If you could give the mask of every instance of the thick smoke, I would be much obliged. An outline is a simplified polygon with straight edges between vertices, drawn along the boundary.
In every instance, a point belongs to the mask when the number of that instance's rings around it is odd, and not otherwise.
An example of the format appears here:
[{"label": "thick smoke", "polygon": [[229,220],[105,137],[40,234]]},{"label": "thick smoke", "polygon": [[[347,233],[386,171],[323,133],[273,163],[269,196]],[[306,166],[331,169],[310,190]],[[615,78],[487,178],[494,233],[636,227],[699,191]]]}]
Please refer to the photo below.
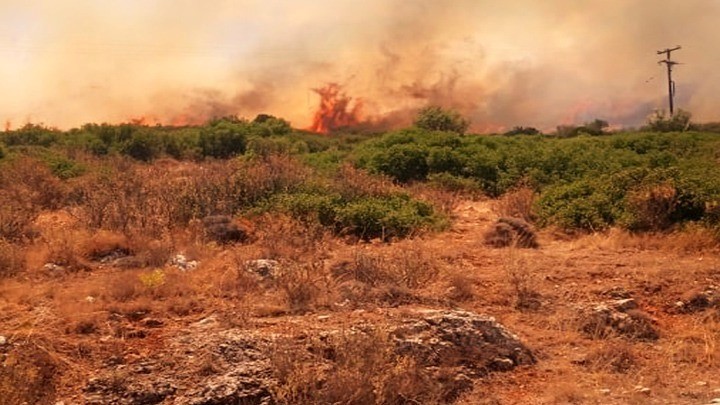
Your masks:
[{"label": "thick smoke", "polygon": [[543,129],[602,118],[616,125],[640,125],[654,109],[666,106],[665,71],[654,51],[679,44],[684,48],[673,56],[683,63],[675,70],[679,107],[691,111],[698,120],[714,120],[720,81],[716,66],[720,59],[714,43],[715,26],[720,16],[720,2],[692,0],[653,3],[642,0],[564,0],[499,2],[487,0],[386,0],[292,1],[288,0],[191,2],[170,0],[36,1],[5,0],[0,5],[0,95],[0,118],[18,126],[30,121],[66,128],[88,122],[119,122],[134,119],[178,125],[199,123],[210,117],[234,114],[251,118],[257,113],[268,113],[289,119],[297,127],[311,127],[320,99],[314,90],[338,82],[349,97],[362,101],[362,120],[377,126],[407,125],[418,108],[431,104],[455,108],[471,119],[475,131],[500,131],[516,125],[533,126]]}]

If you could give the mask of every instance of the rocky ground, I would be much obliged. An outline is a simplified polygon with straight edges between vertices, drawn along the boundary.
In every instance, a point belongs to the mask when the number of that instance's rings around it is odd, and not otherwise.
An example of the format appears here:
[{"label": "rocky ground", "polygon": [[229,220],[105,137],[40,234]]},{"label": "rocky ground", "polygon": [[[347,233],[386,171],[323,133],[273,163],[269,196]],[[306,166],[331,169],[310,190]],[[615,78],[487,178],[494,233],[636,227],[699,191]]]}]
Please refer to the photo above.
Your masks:
[{"label": "rocky ground", "polygon": [[[142,267],[120,249],[86,261],[87,270],[71,271],[56,263],[38,263],[28,277],[5,281],[0,289],[0,354],[2,361],[0,387],[5,403],[92,404],[246,404],[297,403],[626,404],[708,404],[720,397],[720,262],[717,250],[690,234],[634,236],[618,232],[570,236],[545,230],[532,239],[536,249],[487,246],[485,234],[499,218],[491,201],[461,201],[455,210],[454,225],[447,231],[395,243],[351,243],[337,239],[312,240],[318,246],[293,249],[312,252],[292,259],[276,252],[296,243],[289,239],[260,249],[252,243],[240,246],[212,244],[172,254],[172,259],[154,270]],[[62,213],[54,213],[44,226],[46,232],[71,226]]]}]

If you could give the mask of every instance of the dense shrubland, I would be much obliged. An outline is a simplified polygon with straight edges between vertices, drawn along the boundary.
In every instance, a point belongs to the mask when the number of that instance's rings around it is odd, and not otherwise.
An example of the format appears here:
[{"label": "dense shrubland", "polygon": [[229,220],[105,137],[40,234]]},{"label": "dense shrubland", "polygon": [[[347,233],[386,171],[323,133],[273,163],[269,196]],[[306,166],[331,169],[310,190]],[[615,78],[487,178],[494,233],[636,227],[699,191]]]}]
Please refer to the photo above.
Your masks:
[{"label": "dense shrubland", "polygon": [[[499,197],[522,186],[534,191],[533,218],[541,225],[555,225],[568,229],[597,230],[615,226],[638,231],[660,231],[693,221],[717,229],[720,225],[720,172],[717,161],[720,151],[718,135],[699,132],[662,132],[680,125],[688,129],[689,115],[651,117],[648,127],[661,132],[604,133],[607,123],[600,119],[547,136],[532,128],[517,127],[505,136],[462,136],[468,122],[458,116],[429,108],[422,111],[414,127],[380,134],[344,134],[325,136],[293,130],[286,121],[264,114],[251,121],[230,117],[216,119],[197,127],[89,124],[65,132],[32,124],[0,134],[0,158],[3,162],[3,195],[10,196],[19,183],[42,194],[55,193],[52,198],[7,197],[0,216],[15,218],[0,225],[5,240],[17,239],[24,216],[16,213],[63,206],[103,207],[103,211],[90,214],[89,223],[100,228],[126,228],[139,221],[157,233],[168,227],[187,225],[191,220],[212,214],[247,215],[280,211],[306,222],[317,223],[339,234],[353,234],[363,238],[400,237],[444,223],[433,204],[413,198],[405,185],[421,183],[451,192]],[[143,165],[167,157],[188,162],[182,175],[166,173],[158,164]],[[148,213],[156,213],[163,223],[151,225]],[[165,207],[158,213],[151,208],[155,205]],[[27,210],[17,207],[23,204],[35,207]]]}]

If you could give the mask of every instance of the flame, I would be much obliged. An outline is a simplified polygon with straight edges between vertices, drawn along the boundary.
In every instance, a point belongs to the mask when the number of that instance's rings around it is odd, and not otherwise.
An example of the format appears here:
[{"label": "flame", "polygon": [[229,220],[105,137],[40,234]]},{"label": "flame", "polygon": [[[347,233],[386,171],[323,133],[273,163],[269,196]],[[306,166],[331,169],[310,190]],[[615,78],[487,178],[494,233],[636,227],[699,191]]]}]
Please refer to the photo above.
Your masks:
[{"label": "flame", "polygon": [[163,119],[154,115],[146,115],[130,118],[124,121],[132,125],[139,126],[149,126],[160,125],[168,127],[179,127],[198,126],[202,125],[208,121],[208,118],[201,116],[194,116],[184,113],[180,113]]},{"label": "flame", "polygon": [[362,102],[356,99],[353,104],[353,98],[345,94],[342,90],[342,86],[336,83],[330,83],[323,87],[313,89],[320,97],[320,104],[314,116],[312,125],[309,129],[312,131],[325,134],[329,133],[340,128],[356,125],[360,123],[360,112],[362,108]]}]

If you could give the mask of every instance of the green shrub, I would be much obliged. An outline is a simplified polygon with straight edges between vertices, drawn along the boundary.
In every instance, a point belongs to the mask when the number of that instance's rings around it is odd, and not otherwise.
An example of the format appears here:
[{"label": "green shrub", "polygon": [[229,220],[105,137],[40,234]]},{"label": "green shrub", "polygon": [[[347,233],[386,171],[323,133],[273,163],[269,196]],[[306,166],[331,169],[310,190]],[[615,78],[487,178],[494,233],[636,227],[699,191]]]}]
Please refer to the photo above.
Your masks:
[{"label": "green shrub", "polygon": [[582,179],[571,183],[548,187],[541,195],[536,204],[536,210],[541,225],[547,225],[554,224],[567,229],[583,229],[595,231],[604,229],[614,224],[622,212],[620,207],[622,196],[608,186],[609,180]]},{"label": "green shrub", "polygon": [[407,195],[396,195],[388,198],[370,197],[360,199],[349,203],[337,210],[337,222],[345,231],[359,236],[364,239],[369,239],[379,237],[385,239],[392,237],[404,237],[415,231],[431,226],[435,222],[434,212],[432,206],[426,203],[410,199]]},{"label": "green shrub", "polygon": [[370,164],[372,170],[376,172],[388,175],[400,182],[408,182],[412,180],[421,180],[425,179],[429,171],[428,162],[428,153],[427,149],[419,145],[413,144],[396,144],[381,152],[374,156]]},{"label": "green shrub", "polygon": [[317,192],[313,193],[309,192],[301,192],[293,194],[285,194],[281,195],[276,198],[275,205],[279,205],[282,209],[288,212],[294,217],[301,220],[309,222],[317,222],[325,226],[335,226],[337,218],[337,211],[343,204],[341,196],[336,194]]},{"label": "green shrub", "polygon": [[443,131],[454,132],[462,134],[469,128],[469,121],[462,117],[458,112],[451,110],[447,110],[437,106],[429,106],[419,111],[414,123],[419,128],[434,131]]},{"label": "green shrub", "polygon": [[233,122],[221,120],[202,128],[199,134],[199,146],[203,155],[218,158],[227,158],[244,153],[246,147],[248,128],[247,123],[241,122]]},{"label": "green shrub", "polygon": [[122,143],[120,151],[124,154],[138,160],[148,162],[158,157],[161,151],[161,146],[159,138],[153,133],[148,130],[138,130],[133,132],[129,139],[128,139]]},{"label": "green shrub", "polygon": [[78,177],[86,172],[86,167],[79,163],[62,155],[50,153],[43,158],[52,173],[59,178],[63,180]]}]

